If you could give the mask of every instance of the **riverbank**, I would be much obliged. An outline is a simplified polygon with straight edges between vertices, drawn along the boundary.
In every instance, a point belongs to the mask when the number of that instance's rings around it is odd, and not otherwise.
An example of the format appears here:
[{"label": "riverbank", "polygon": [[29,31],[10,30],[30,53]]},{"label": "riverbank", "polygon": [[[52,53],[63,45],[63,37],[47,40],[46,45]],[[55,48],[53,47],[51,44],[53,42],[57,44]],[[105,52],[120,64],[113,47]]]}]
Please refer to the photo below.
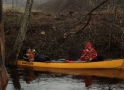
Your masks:
[{"label": "riverbank", "polygon": [[[47,12],[42,10],[40,11],[33,11],[33,7],[29,25],[27,33],[21,49],[20,56],[19,58],[21,58],[23,49],[27,48],[28,47],[35,48],[39,53],[47,55],[51,57],[51,59],[58,59],[62,58],[71,59],[77,59],[80,57],[82,49],[84,48],[86,42],[89,41],[93,44],[94,48],[98,51],[98,54],[101,54],[107,58],[119,58],[123,57],[123,50],[124,52],[123,45],[123,40],[124,42],[123,33],[124,35],[122,28],[124,24],[123,12],[119,12],[116,20],[114,22],[114,16],[113,18],[114,13],[106,10],[99,11],[95,11],[91,14],[91,18],[89,23],[90,24],[86,25],[89,18],[90,17],[85,17],[87,13],[88,12],[78,11],[69,11],[69,9],[67,9],[67,11],[60,12],[56,11],[52,12]],[[9,10],[4,11],[4,20],[5,36],[6,42],[5,40],[6,46],[6,60],[10,52],[7,52],[12,50],[13,46],[13,45],[18,34],[18,32],[20,28],[21,19],[23,14],[21,11],[16,11],[18,10],[12,11],[11,9],[7,9]],[[76,33],[80,31],[80,33],[76,34]]]}]

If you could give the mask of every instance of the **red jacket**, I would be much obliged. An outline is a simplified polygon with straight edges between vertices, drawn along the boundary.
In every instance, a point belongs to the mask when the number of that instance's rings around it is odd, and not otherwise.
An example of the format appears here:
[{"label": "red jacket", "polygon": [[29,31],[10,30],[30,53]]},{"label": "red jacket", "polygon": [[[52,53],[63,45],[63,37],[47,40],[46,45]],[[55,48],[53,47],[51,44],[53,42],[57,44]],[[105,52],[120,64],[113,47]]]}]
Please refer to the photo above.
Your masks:
[{"label": "red jacket", "polygon": [[[80,60],[84,60],[89,61],[90,57],[91,58],[93,59],[97,57],[97,53],[95,49],[92,47],[89,51],[88,46],[92,46],[89,41],[86,45],[85,49],[82,51],[82,56],[81,54]],[[88,60],[86,60],[86,59],[88,55]]]},{"label": "red jacket", "polygon": [[34,60],[35,54],[34,52],[30,52],[25,54],[27,55],[27,56],[29,60]]}]

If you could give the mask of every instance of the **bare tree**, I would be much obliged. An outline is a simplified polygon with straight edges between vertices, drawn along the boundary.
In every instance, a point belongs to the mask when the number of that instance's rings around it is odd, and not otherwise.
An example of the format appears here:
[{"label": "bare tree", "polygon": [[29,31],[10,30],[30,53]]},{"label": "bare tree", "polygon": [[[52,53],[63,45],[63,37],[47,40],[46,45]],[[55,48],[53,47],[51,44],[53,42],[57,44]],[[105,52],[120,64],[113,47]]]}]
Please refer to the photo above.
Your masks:
[{"label": "bare tree", "polygon": [[14,10],[14,0],[12,0],[12,10]]},{"label": "bare tree", "polygon": [[8,82],[9,77],[6,69],[4,65],[5,57],[5,45],[4,32],[3,24],[3,20],[2,15],[3,17],[2,10],[2,5],[3,7],[2,2],[3,4],[2,0],[0,0],[0,90],[5,90]]},{"label": "bare tree", "polygon": [[27,29],[29,21],[31,10],[33,2],[33,0],[27,0],[27,1],[24,14],[23,16],[21,25],[17,38],[13,47],[13,50],[10,56],[11,60],[10,60],[9,64],[13,65],[17,65],[16,64],[19,54],[20,50],[24,40],[26,32],[27,32]]},{"label": "bare tree", "polygon": [[[108,1],[110,0],[105,0],[103,1],[95,7],[88,13],[83,17],[85,18],[81,18],[80,21],[73,25],[68,31],[68,32],[72,31],[70,30],[77,26],[83,21],[86,20],[84,19],[88,17],[88,19],[86,23],[80,30],[76,31],[77,32],[73,34],[76,34],[72,36],[78,35],[81,39],[82,37],[81,38],[80,34],[88,25],[91,19],[92,15],[92,13],[96,10],[101,6],[107,2]],[[66,39],[66,42],[61,45],[61,48],[67,41],[71,38]],[[69,34],[68,35],[69,37]]]}]

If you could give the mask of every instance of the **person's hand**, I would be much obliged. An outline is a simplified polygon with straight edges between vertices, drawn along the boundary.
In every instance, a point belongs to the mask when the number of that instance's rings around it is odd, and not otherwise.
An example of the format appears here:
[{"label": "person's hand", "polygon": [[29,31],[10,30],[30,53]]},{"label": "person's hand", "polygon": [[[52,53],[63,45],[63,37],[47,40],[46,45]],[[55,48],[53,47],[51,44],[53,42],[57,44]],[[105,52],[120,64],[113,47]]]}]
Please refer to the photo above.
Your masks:
[{"label": "person's hand", "polygon": [[89,52],[88,48],[87,50],[86,48],[86,52]]},{"label": "person's hand", "polygon": [[91,61],[93,59],[91,58],[88,60]]},{"label": "person's hand", "polygon": [[91,52],[87,49],[86,48],[86,53],[90,53]]}]

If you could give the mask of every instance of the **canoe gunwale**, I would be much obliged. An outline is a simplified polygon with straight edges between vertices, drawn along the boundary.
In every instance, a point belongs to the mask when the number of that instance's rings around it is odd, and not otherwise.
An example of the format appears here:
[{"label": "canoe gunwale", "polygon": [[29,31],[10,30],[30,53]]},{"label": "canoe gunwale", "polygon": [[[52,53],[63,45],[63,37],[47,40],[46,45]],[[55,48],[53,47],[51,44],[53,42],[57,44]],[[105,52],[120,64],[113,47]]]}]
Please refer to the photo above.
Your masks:
[{"label": "canoe gunwale", "polygon": [[63,62],[30,62],[22,60],[18,60],[17,65],[18,66],[23,66],[38,67],[53,68],[57,68],[72,69],[113,69],[111,68],[115,69],[118,68],[116,69],[123,68],[124,68],[124,59],[122,60],[123,59],[119,59],[115,60],[110,60],[95,62],[67,62],[69,63]]}]

